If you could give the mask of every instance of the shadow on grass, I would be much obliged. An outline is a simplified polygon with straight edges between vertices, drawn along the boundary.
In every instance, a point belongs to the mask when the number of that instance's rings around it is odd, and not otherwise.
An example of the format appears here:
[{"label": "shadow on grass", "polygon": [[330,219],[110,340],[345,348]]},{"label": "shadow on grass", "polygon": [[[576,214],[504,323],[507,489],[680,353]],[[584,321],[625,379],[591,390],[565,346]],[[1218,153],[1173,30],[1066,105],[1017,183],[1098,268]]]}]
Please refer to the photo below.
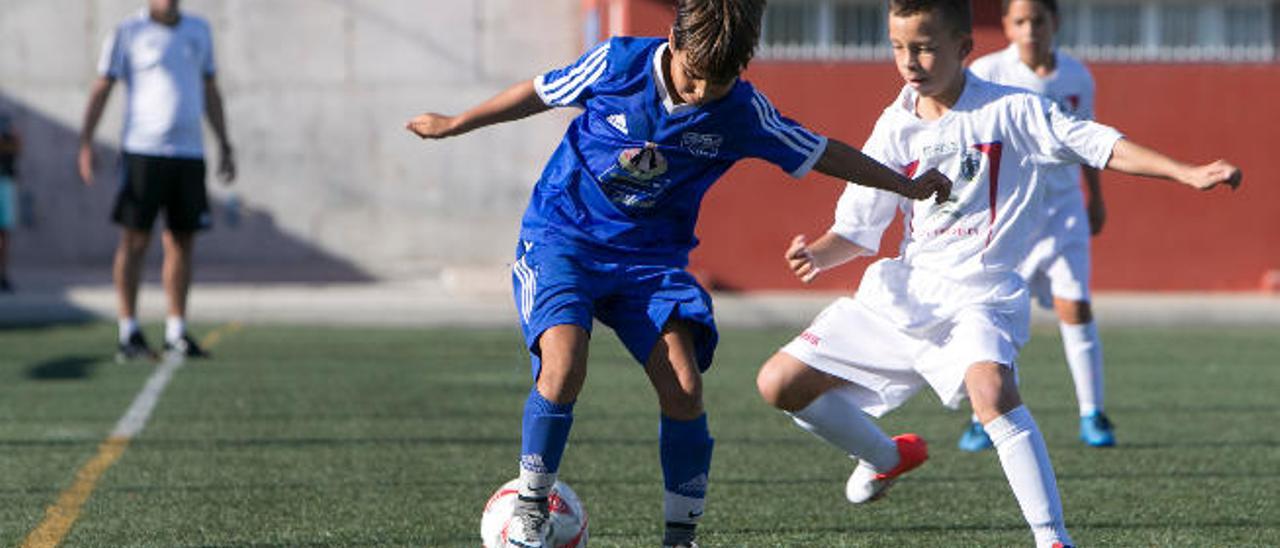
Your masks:
[{"label": "shadow on grass", "polygon": [[54,358],[38,363],[28,368],[27,373],[28,378],[39,380],[61,380],[82,379],[91,376],[98,363],[102,360],[101,356],[79,355],[73,355]]}]

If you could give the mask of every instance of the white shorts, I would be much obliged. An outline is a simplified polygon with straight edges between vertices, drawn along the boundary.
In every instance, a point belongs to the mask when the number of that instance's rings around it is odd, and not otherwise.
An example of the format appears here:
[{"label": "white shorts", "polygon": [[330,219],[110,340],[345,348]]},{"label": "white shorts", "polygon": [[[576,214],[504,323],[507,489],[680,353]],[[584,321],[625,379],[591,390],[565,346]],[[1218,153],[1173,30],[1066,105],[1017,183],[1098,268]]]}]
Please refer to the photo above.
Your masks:
[{"label": "white shorts", "polygon": [[826,308],[803,333],[781,350],[816,369],[852,382],[856,400],[864,412],[878,418],[904,403],[927,383],[947,407],[956,408],[965,397],[964,376],[970,365],[980,362],[994,362],[1014,367],[1019,348],[1025,340],[1018,340],[1018,321],[1025,321],[1025,315],[1000,311],[995,308],[978,305],[963,308],[949,320],[922,332],[908,332],[856,299],[840,298]]},{"label": "white shorts", "polygon": [[1052,309],[1054,298],[1072,301],[1090,301],[1090,240],[1091,234],[1088,217],[1081,192],[1077,189],[1065,191],[1049,191],[1045,202],[1048,207],[1046,221],[1031,250],[1019,269],[1019,274],[1027,281],[1032,297],[1043,307]]}]

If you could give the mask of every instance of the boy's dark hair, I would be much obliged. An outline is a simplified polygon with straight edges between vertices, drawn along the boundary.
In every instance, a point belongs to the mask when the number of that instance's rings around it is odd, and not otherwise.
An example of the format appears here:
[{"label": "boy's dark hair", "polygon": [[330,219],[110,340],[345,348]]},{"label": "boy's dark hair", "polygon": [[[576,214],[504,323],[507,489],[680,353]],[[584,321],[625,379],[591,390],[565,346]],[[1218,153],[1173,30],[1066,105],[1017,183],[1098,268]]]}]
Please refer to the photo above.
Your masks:
[{"label": "boy's dark hair", "polygon": [[[1056,0],[1030,0],[1040,4],[1056,17],[1059,16],[1058,4]],[[1014,0],[1002,0],[1002,15],[1007,15],[1011,5]]]},{"label": "boy's dark hair", "polygon": [[745,69],[754,54],[761,30],[765,0],[678,0],[675,21],[672,29],[673,41],[672,47],[685,53],[690,76],[720,83],[731,81]]},{"label": "boy's dark hair", "polygon": [[972,12],[969,0],[889,0],[889,11],[892,16],[906,17],[925,12],[937,12],[948,26],[959,35],[972,35]]}]

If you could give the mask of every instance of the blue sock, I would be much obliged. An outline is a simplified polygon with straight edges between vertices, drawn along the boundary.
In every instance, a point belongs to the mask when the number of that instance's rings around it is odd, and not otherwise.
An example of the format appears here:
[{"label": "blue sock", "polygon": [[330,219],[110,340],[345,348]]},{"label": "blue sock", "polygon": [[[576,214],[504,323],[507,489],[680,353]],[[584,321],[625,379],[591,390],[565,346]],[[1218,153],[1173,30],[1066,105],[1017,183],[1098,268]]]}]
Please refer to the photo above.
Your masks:
[{"label": "blue sock", "polygon": [[[522,446],[520,463],[523,477],[528,472],[545,477],[553,483],[566,445],[573,419],[572,413],[573,403],[563,404],[556,404],[541,396],[535,385],[530,392],[525,405],[522,423]],[[550,490],[551,484],[528,486],[536,491]]]},{"label": "blue sock", "polygon": [[709,434],[705,413],[697,418],[689,421],[678,421],[662,415],[660,423],[660,456],[666,494],[664,505],[665,521],[677,523],[696,523],[702,514],[714,441]]}]

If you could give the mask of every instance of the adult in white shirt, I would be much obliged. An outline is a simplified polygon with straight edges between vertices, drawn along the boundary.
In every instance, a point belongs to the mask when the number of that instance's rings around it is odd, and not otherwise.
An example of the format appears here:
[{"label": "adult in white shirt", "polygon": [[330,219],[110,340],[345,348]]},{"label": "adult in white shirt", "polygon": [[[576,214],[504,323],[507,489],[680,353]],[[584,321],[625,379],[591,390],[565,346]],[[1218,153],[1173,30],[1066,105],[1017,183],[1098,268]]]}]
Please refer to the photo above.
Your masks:
[{"label": "adult in white shirt", "polygon": [[187,332],[185,321],[195,233],[210,226],[201,120],[206,115],[218,141],[220,156],[218,175],[227,184],[235,178],[234,158],[226,130],[221,96],[216,82],[213,43],[209,25],[205,19],[179,11],[179,0],[148,0],[147,7],[119,24],[105,42],[81,130],[78,168],[85,185],[93,184],[93,136],[115,81],[124,80],[127,90],[122,144],[121,183],[113,211],[113,220],[123,228],[112,272],[118,297],[119,323],[119,361],[141,358],[158,358],[139,330],[136,313],[140,272],[156,218],[162,210],[165,215],[163,280],[168,304],[164,350],[188,357],[208,356]]},{"label": "adult in white shirt", "polygon": [[[1080,419],[1080,440],[1093,447],[1107,447],[1115,444],[1113,427],[1104,410],[1102,346],[1090,303],[1090,236],[1100,233],[1105,217],[1099,171],[1090,165],[1064,165],[1045,170],[1047,212],[1037,240],[1019,271],[1028,282],[1034,298],[1042,307],[1053,307],[1058,317],[1064,352],[1075,385]],[[1094,120],[1095,82],[1085,65],[1053,46],[1059,23],[1057,0],[1004,0],[1002,21],[1005,34],[1011,43],[1007,48],[975,60],[969,68],[974,75],[1001,84],[1027,89],[1053,100],[1063,112],[1084,120]],[[961,450],[980,451],[991,447],[991,442],[975,415],[958,442]],[[1078,180],[1082,172],[1089,190],[1087,202]]]}]

